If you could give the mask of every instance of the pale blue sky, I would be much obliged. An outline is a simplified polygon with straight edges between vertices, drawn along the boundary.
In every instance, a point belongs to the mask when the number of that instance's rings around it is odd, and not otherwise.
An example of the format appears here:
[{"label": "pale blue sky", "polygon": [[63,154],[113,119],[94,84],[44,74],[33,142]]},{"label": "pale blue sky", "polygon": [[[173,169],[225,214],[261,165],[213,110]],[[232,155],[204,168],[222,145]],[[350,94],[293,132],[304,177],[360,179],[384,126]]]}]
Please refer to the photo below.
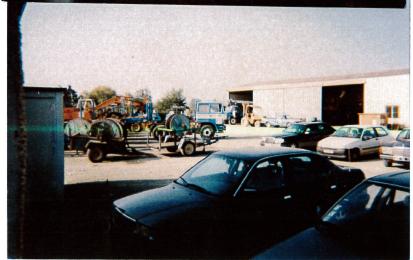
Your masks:
[{"label": "pale blue sky", "polygon": [[26,7],[22,21],[23,45],[23,66],[26,86],[65,86],[70,84],[80,92],[98,85],[107,85],[117,90],[119,94],[139,88],[150,88],[155,99],[160,98],[163,91],[172,88],[184,88],[185,96],[192,97],[223,99],[227,97],[226,88],[259,82],[373,72],[409,68],[409,7],[402,9],[349,9],[325,8],[246,7],[131,5],[75,4],[58,4],[30,3]]}]

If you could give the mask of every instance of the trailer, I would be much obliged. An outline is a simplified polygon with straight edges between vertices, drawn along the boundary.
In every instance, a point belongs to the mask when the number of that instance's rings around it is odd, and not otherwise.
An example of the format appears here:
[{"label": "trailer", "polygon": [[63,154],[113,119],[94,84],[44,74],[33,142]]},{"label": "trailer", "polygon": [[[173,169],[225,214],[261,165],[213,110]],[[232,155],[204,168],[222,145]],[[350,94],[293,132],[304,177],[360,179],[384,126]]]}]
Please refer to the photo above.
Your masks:
[{"label": "trailer", "polygon": [[111,118],[97,120],[90,125],[89,139],[85,146],[86,152],[89,160],[96,163],[101,162],[106,158],[107,154],[135,155],[141,152],[156,149],[160,150],[165,149],[170,152],[179,152],[185,156],[190,156],[196,153],[197,149],[201,147],[205,152],[205,146],[214,143],[218,139],[212,140],[200,137],[198,133],[200,127],[191,126],[189,119],[184,115],[180,114],[176,114],[170,116],[167,120],[165,125],[158,128],[158,138],[154,138],[149,131],[135,132],[129,131],[122,120]]}]

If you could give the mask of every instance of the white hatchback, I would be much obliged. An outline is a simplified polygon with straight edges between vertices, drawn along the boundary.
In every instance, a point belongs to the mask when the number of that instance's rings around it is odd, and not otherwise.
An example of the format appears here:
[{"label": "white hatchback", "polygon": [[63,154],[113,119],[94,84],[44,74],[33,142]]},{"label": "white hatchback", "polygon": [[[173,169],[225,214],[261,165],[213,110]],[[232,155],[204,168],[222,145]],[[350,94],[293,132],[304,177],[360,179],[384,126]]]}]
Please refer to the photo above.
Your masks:
[{"label": "white hatchback", "polygon": [[394,141],[394,138],[391,136],[386,128],[382,126],[352,125],[348,125],[339,128],[337,131],[330,136],[318,142],[317,148],[317,152],[327,157],[347,159],[351,161],[357,160],[361,156],[371,154],[378,154],[380,146],[388,142]]}]

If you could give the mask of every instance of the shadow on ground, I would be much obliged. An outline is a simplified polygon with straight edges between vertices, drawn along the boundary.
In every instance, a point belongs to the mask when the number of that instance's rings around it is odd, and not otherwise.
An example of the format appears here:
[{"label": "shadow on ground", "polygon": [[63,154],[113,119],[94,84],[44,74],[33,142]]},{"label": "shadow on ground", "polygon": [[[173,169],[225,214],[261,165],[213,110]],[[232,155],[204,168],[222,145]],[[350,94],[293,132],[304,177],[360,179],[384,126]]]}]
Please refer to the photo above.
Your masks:
[{"label": "shadow on ground", "polygon": [[[27,248],[26,258],[47,258],[92,259],[131,258],[245,258],[250,257],[274,243],[274,239],[252,237],[248,240],[243,241],[233,240],[220,240],[217,246],[212,237],[207,246],[190,240],[167,249],[161,248],[149,252],[137,251],[133,243],[120,252],[114,249],[114,245],[110,238],[109,225],[111,218],[112,202],[117,199],[135,193],[169,184],[173,180],[140,180],[135,181],[101,182],[65,185],[63,204],[59,205],[55,218],[52,223],[45,223],[41,224],[35,220],[31,221],[32,229],[38,230],[31,235],[34,240],[41,240],[41,249],[35,247]],[[43,216],[50,216],[48,209],[42,208]],[[121,241],[114,241],[114,243],[124,243]],[[46,232],[43,225],[48,226]],[[36,224],[43,226],[36,228]]]}]

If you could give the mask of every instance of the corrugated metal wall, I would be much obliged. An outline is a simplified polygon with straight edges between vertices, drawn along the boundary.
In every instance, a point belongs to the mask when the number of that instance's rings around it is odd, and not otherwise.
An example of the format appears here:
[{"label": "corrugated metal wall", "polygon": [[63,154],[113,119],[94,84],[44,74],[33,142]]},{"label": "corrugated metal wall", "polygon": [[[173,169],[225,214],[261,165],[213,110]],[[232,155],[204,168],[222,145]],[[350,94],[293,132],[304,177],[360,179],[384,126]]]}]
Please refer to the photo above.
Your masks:
[{"label": "corrugated metal wall", "polygon": [[316,117],[321,119],[321,86],[310,86],[306,87],[300,87],[282,88],[259,90],[253,90],[253,97],[254,105],[260,105],[263,109],[263,114],[268,117],[273,117],[284,113],[293,117],[308,118]]}]

